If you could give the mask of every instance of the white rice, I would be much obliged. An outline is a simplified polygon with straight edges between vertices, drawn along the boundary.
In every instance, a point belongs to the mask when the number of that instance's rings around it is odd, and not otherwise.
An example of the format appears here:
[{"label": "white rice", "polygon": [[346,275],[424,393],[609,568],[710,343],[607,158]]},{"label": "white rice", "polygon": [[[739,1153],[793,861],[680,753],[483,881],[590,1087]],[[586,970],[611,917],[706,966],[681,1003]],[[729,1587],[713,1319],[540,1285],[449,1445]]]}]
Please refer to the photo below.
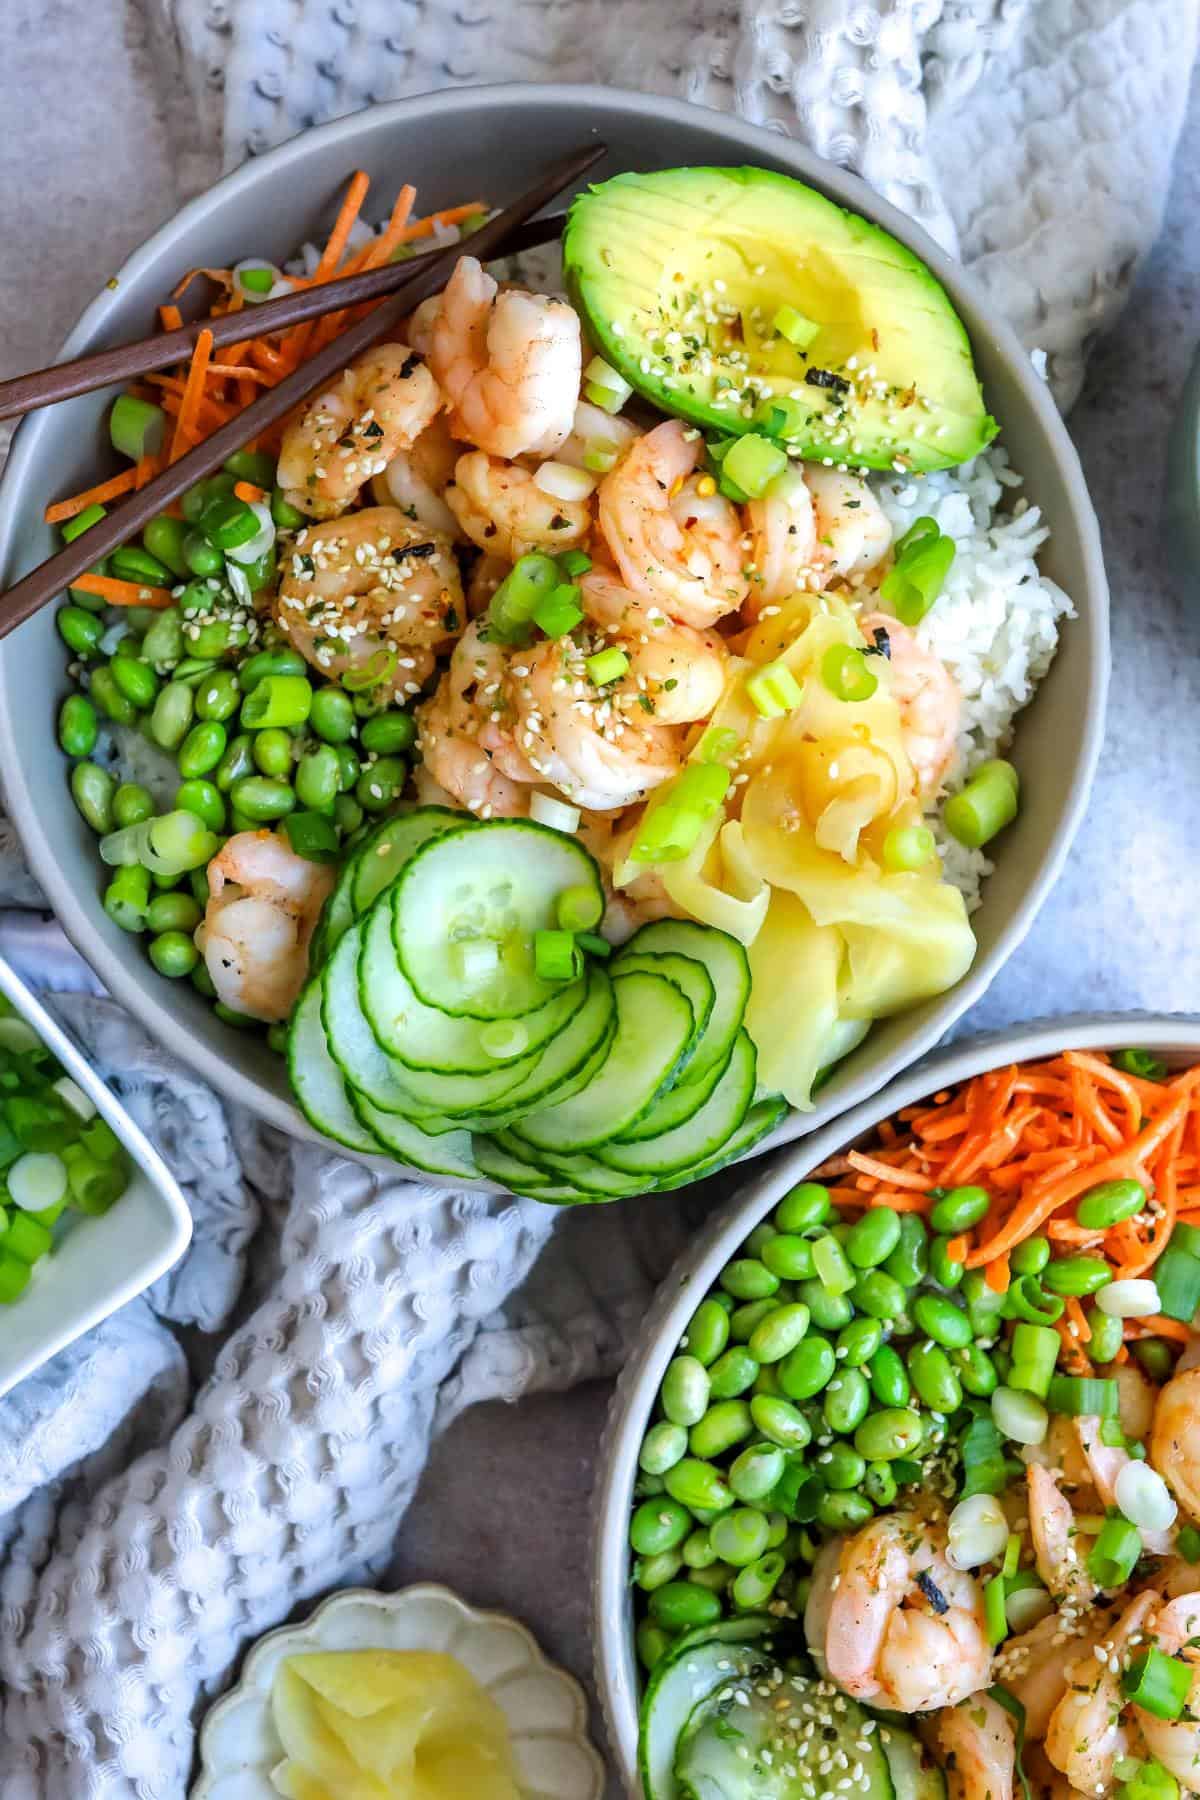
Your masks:
[{"label": "white rice", "polygon": [[1020,497],[1007,511],[1001,508],[1022,478],[1010,468],[1006,451],[998,445],[952,472],[872,481],[877,495],[897,537],[920,516],[930,516],[956,543],[956,552],[944,589],[916,631],[920,643],[947,665],[963,696],[962,729],[944,794],[932,804],[928,821],[936,835],[948,879],[962,891],[970,911],[980,903],[980,885],[994,866],[982,852],[966,850],[943,829],[940,812],[945,795],[958,791],[979,764],[1004,752],[1012,740],[1014,720],[1048,670],[1057,648],[1060,620],[1074,616],[1074,606],[1061,588],[1040,573],[1035,556],[1049,534],[1038,509]]}]

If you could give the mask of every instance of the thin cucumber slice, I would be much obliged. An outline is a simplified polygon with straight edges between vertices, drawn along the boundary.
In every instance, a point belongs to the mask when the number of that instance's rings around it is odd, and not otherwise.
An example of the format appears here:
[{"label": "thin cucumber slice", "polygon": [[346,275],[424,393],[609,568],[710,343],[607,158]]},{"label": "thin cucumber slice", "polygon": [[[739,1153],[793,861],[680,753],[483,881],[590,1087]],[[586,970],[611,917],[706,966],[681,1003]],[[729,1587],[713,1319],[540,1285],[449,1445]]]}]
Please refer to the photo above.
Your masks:
[{"label": "thin cucumber slice", "polygon": [[674,1774],[676,1751],[691,1713],[698,1703],[737,1676],[748,1682],[756,1671],[768,1672],[774,1661],[764,1643],[773,1622],[761,1618],[735,1622],[746,1627],[734,1638],[717,1626],[707,1638],[699,1632],[689,1633],[653,1668],[643,1696],[640,1715],[639,1768],[645,1800],[680,1800],[681,1791]]},{"label": "thin cucumber slice", "polygon": [[474,1180],[481,1176],[472,1156],[470,1135],[465,1131],[448,1132],[437,1137],[427,1134],[411,1121],[398,1114],[382,1112],[354,1089],[347,1091],[355,1114],[364,1127],[370,1130],[391,1154],[402,1162],[422,1171]]},{"label": "thin cucumber slice", "polygon": [[748,1114],[754,1100],[757,1054],[748,1033],[743,1028],[738,1034],[727,1068],[707,1102],[687,1121],[655,1139],[631,1143],[609,1143],[597,1148],[597,1157],[610,1168],[641,1178],[646,1183],[718,1156]]},{"label": "thin cucumber slice", "polygon": [[880,1734],[880,1741],[887,1761],[896,1800],[946,1800],[947,1785],[944,1773],[918,1739],[901,1726],[891,1723]]},{"label": "thin cucumber slice", "polygon": [[[732,1043],[717,1057],[717,1037],[709,1028],[715,1005],[715,986],[707,970],[693,958],[670,952],[625,952],[618,957],[615,968],[621,972],[640,968],[665,974],[686,992],[695,1009],[706,991],[709,1004],[700,1006],[697,1031],[687,1058],[669,1090],[623,1135],[623,1141],[635,1142],[658,1137],[684,1123],[702,1108],[722,1077]],[[733,1022],[733,1009],[723,1006],[715,1031],[722,1036]],[[692,1079],[692,1064],[699,1054],[706,1066],[698,1083]],[[703,987],[697,977],[703,976]]]},{"label": "thin cucumber slice", "polygon": [[617,1029],[610,1053],[592,1081],[572,1098],[522,1120],[513,1128],[523,1142],[559,1153],[588,1149],[603,1143],[627,1128],[654,1100],[659,1091],[670,1082],[693,1034],[692,1008],[683,993],[662,975],[636,971],[613,979],[617,1011]]},{"label": "thin cucumber slice", "polygon": [[716,1155],[662,1179],[657,1184],[659,1191],[673,1190],[708,1177],[747,1154],[779,1125],[789,1112],[788,1102],[781,1096],[771,1096],[755,1102],[741,1125],[727,1141]]},{"label": "thin cucumber slice", "polygon": [[472,1154],[481,1174],[500,1183],[513,1192],[525,1192],[552,1185],[552,1178],[548,1173],[505,1149],[491,1135],[479,1134],[472,1138]]},{"label": "thin cucumber slice", "polygon": [[423,1003],[453,1016],[487,1020],[519,1017],[545,1005],[558,990],[534,972],[534,942],[537,931],[556,928],[556,903],[565,889],[582,888],[594,892],[597,909],[604,905],[600,877],[594,860],[577,840],[528,820],[504,819],[445,833],[414,853],[395,886],[395,942],[400,967]]},{"label": "thin cucumber slice", "polygon": [[613,972],[623,974],[636,970],[664,975],[682,990],[692,1007],[694,1020],[692,1039],[677,1070],[673,1087],[677,1087],[684,1079],[692,1058],[701,1043],[715,1004],[715,986],[706,968],[695,959],[678,954],[662,952],[620,956]]},{"label": "thin cucumber slice", "polygon": [[288,1065],[292,1090],[305,1117],[319,1132],[348,1148],[370,1154],[383,1154],[383,1144],[352,1111],[341,1072],[329,1052],[321,1017],[321,982],[317,978],[309,982],[294,1010],[288,1037]]},{"label": "thin cucumber slice", "polygon": [[517,1064],[528,1073],[530,1056],[563,1030],[583,1003],[587,991],[582,981],[557,989],[544,1007],[523,1016],[519,1022],[525,1038],[521,1048],[505,1057],[491,1054],[480,1041],[486,1026],[477,1020],[454,1018],[423,1004],[398,966],[393,933],[396,889],[380,897],[364,920],[362,949],[359,962],[359,995],[361,1007],[382,1050],[411,1069],[446,1075],[492,1075],[499,1069]]},{"label": "thin cucumber slice", "polygon": [[593,1155],[582,1151],[562,1156],[539,1148],[535,1153],[539,1163],[549,1174],[551,1181],[570,1183],[581,1195],[590,1200],[601,1200],[628,1197],[644,1192],[653,1184],[607,1167]]},{"label": "thin cucumber slice", "polygon": [[745,948],[731,935],[693,921],[665,919],[641,927],[613,961],[614,974],[630,959],[650,954],[678,954],[701,963],[707,969],[715,989],[715,1002],[700,1041],[680,1077],[679,1085],[706,1086],[714,1066],[723,1071],[743,1019],[750,991],[750,967]]},{"label": "thin cucumber slice", "polygon": [[616,1027],[616,1002],[612,983],[605,969],[598,964],[589,965],[584,1002],[564,1028],[543,1050],[539,1061],[522,1082],[493,1107],[480,1107],[480,1116],[500,1124],[571,1098],[595,1076],[607,1055]]},{"label": "thin cucumber slice", "polygon": [[472,822],[469,815],[444,807],[429,806],[389,817],[355,853],[352,886],[353,916],[359,917],[366,912],[379,894],[395,879],[414,852],[431,838],[449,830],[467,828]]}]

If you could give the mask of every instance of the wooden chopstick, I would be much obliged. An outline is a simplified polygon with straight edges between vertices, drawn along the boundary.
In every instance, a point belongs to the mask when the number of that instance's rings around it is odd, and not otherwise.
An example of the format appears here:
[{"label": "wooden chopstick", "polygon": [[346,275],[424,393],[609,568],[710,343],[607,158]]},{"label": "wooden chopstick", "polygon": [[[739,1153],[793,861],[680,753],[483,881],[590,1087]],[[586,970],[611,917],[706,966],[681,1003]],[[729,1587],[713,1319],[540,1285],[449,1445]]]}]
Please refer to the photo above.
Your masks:
[{"label": "wooden chopstick", "polygon": [[[103,556],[117,548],[201,478],[218,470],[229,456],[276,423],[362,351],[397,329],[419,303],[442,289],[451,267],[467,247],[455,242],[426,259],[416,269],[408,262],[404,282],[376,309],[340,334],[300,367],[115,509],[14,585],[0,599],[0,638],[4,637],[61,592]],[[557,161],[537,184],[469,237],[469,253],[483,260],[506,252],[517,230],[543,206],[580,178],[606,153],[606,145],[597,142]]]},{"label": "wooden chopstick", "polygon": [[[443,254],[446,245],[384,267],[345,277],[233,312],[192,321],[174,330],[0,381],[0,421],[187,360],[202,329],[211,330],[214,349],[280,330],[336,310],[382,299],[404,286],[416,268]],[[553,241],[561,233],[566,215],[561,213],[531,220],[515,230],[505,245],[504,254],[512,254]],[[461,244],[463,253],[472,254],[479,232]]]}]

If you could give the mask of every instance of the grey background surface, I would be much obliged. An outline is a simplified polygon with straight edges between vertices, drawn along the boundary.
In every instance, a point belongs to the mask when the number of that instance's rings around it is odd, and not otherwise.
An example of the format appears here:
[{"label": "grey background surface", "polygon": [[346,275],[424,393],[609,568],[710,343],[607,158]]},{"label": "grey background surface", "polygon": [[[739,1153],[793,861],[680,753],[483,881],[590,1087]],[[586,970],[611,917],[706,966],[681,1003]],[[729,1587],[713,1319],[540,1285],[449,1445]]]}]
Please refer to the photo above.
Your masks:
[{"label": "grey background surface", "polygon": [[[1200,88],[1195,84],[1164,230],[1120,323],[1093,355],[1085,393],[1070,420],[1101,521],[1113,593],[1114,679],[1104,756],[1088,816],[1066,871],[1022,949],[965,1026],[969,1029],[1085,1008],[1200,1010],[1200,961],[1193,955],[1200,853],[1200,573],[1189,596],[1168,569],[1160,523],[1168,426],[1200,329]],[[173,209],[175,181],[141,27],[118,0],[16,0],[0,28],[0,242],[0,376],[46,361],[109,271]],[[608,1389],[597,1385],[466,1413],[440,1441],[401,1535],[393,1579],[442,1579],[475,1603],[511,1611],[536,1631],[547,1652],[588,1681],[588,1510]]]}]

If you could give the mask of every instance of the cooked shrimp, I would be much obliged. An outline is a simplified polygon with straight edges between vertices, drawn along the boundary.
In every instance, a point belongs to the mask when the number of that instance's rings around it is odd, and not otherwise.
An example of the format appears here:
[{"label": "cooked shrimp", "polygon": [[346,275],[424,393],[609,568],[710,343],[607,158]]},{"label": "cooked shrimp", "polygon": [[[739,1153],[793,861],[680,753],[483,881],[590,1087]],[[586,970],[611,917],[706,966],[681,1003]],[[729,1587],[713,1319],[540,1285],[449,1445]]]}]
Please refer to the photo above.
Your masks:
[{"label": "cooked shrimp", "polygon": [[1138,1364],[1131,1360],[1123,1364],[1113,1364],[1105,1373],[1117,1382],[1119,1422],[1126,1439],[1144,1442],[1148,1439],[1152,1430],[1156,1406],[1161,1390],[1152,1383]]},{"label": "cooked shrimp", "polygon": [[474,450],[458,458],[453,483],[445,491],[446,501],[466,536],[485,552],[506,558],[512,564],[525,554],[536,551],[553,554],[579,546],[586,538],[591,526],[590,504],[586,501],[561,501],[541,491],[529,469]]},{"label": "cooked shrimp", "polygon": [[430,365],[451,406],[454,435],[492,455],[505,458],[554,452],[570,434],[580,389],[582,359],[580,322],[567,302],[515,289],[501,289],[472,256],[459,259],[428,331]]},{"label": "cooked shrimp", "polygon": [[922,794],[929,797],[937,791],[954,758],[963,702],[955,679],[940,659],[924,648],[911,630],[889,615],[875,612],[861,616],[858,625],[869,643],[877,630],[887,632],[890,688],[900,710],[903,742]]},{"label": "cooked shrimp", "polygon": [[599,524],[627,587],[647,599],[656,601],[670,617],[703,630],[740,605],[748,590],[742,529],[734,506],[717,493],[701,495],[692,477],[701,455],[698,433],[690,439],[682,422],[672,419],[638,439],[615,469],[606,476],[599,489]]},{"label": "cooked shrimp", "polygon": [[489,555],[485,553],[477,559],[468,579],[465,590],[468,615],[475,618],[486,612],[496,590],[509,572],[510,564],[502,558]]},{"label": "cooked shrimp", "polygon": [[430,371],[407,345],[387,342],[358,356],[342,373],[336,383],[307,404],[285,431],[276,476],[288,502],[313,519],[330,519],[346,511],[366,481],[382,473],[396,453],[414,444],[442,407],[442,396]]},{"label": "cooked shrimp", "polygon": [[1090,1600],[1098,1590],[1079,1554],[1074,1512],[1069,1502],[1060,1491],[1054,1474],[1035,1464],[1027,1470],[1030,1530],[1038,1572],[1051,1594],[1060,1600],[1070,1597],[1082,1601]]},{"label": "cooked shrimp", "polygon": [[391,667],[385,667],[375,692],[381,697],[406,697],[418,693],[435,666],[435,652],[463,627],[465,608],[458,565],[450,545],[441,534],[415,524],[396,507],[376,507],[300,531],[286,556],[284,572],[272,606],[276,622],[303,657],[330,679],[391,652]]},{"label": "cooked shrimp", "polygon": [[870,487],[859,477],[807,464],[803,469],[794,466],[770,484],[769,492],[746,507],[751,536],[752,588],[746,611],[751,620],[757,619],[764,604],[781,602],[794,592],[818,589],[832,576],[857,576],[874,566],[891,546],[892,530]]},{"label": "cooked shrimp", "polygon": [[1181,1714],[1177,1719],[1163,1720],[1137,1706],[1131,1708],[1149,1752],[1173,1774],[1184,1789],[1194,1792],[1200,1787],[1200,1668],[1195,1659],[1200,1640],[1200,1596],[1189,1595],[1171,1600],[1152,1620],[1152,1637],[1164,1652],[1192,1664],[1191,1685]]},{"label": "cooked shrimp", "polygon": [[1045,1734],[1045,1751],[1052,1764],[1067,1776],[1073,1786],[1091,1795],[1110,1791],[1113,1781],[1113,1763],[1127,1751],[1130,1730],[1123,1716],[1124,1701],[1119,1682],[1126,1653],[1134,1639],[1140,1639],[1148,1618],[1160,1602],[1155,1592],[1138,1595],[1125,1610],[1111,1632],[1095,1647],[1073,1658],[1067,1669],[1067,1689],[1052,1712]]},{"label": "cooked shrimp", "polygon": [[[992,1656],[985,1627],[982,1589],[973,1574],[951,1568],[927,1521],[910,1511],[879,1516],[842,1544],[824,1632],[824,1656],[829,1677],[853,1697],[909,1713],[952,1706],[989,1685]],[[811,1645],[814,1633],[806,1610],[806,1627]]]},{"label": "cooked shrimp", "polygon": [[[481,637],[478,624],[471,623],[455,647],[451,661],[433,697],[418,712],[421,769],[430,781],[437,783],[454,804],[462,805],[481,818],[527,816],[532,789],[520,772],[515,779],[504,772],[504,752],[511,749],[511,735],[500,728],[508,716],[504,692],[507,659],[499,646]],[[529,781],[536,779],[536,772],[528,770]]]},{"label": "cooked shrimp", "polygon": [[451,436],[445,414],[438,414],[410,447],[398,449],[382,472],[372,479],[372,495],[380,505],[396,505],[413,521],[441,533],[453,542],[467,542],[466,538],[443,496],[453,479],[455,466],[463,447]]},{"label": "cooked shrimp", "polygon": [[1167,1483],[1183,1510],[1193,1519],[1200,1519],[1200,1368],[1193,1367],[1173,1376],[1159,1392],[1148,1447],[1149,1461]]},{"label": "cooked shrimp", "polygon": [[824,551],[827,572],[849,578],[862,575],[877,565],[892,545],[892,529],[870,486],[860,476],[814,464],[805,464],[804,478],[812,499],[818,548]]},{"label": "cooked shrimp", "polygon": [[1116,1620],[1113,1611],[1098,1611],[1079,1602],[1069,1601],[1018,1636],[1008,1639],[997,1652],[993,1676],[1025,1707],[1027,1736],[1037,1740],[1045,1736],[1050,1717],[1067,1689],[1067,1666],[1107,1635]]},{"label": "cooked shrimp", "polygon": [[582,604],[588,619],[628,654],[630,669],[625,683],[646,697],[657,721],[663,724],[692,722],[709,717],[721,698],[726,684],[728,657],[723,640],[715,634],[672,622],[658,607],[647,606],[609,571],[595,566],[581,580]]},{"label": "cooked shrimp", "polygon": [[[1102,1433],[1102,1421],[1098,1416],[1081,1415],[1075,1421],[1080,1443],[1098,1496],[1105,1507],[1117,1506],[1115,1489],[1118,1476],[1132,1459],[1123,1447],[1105,1444]],[[1166,1554],[1173,1545],[1174,1529],[1152,1530],[1142,1527],[1141,1534],[1145,1549],[1158,1554]],[[1152,1466],[1158,1466],[1151,1451]],[[1159,1470],[1171,1485],[1163,1469]]]},{"label": "cooked shrimp", "polygon": [[937,1756],[947,1776],[950,1800],[1012,1800],[1015,1782],[1016,1752],[1016,1726],[1012,1715],[986,1693],[978,1693],[935,1714],[921,1734]]},{"label": "cooked shrimp", "polygon": [[309,943],[322,906],[334,880],[333,870],[297,856],[282,836],[267,830],[240,832],[229,839],[208,866],[209,900],[195,939],[221,1002],[234,1010],[271,1023],[287,1019],[307,976]]}]

